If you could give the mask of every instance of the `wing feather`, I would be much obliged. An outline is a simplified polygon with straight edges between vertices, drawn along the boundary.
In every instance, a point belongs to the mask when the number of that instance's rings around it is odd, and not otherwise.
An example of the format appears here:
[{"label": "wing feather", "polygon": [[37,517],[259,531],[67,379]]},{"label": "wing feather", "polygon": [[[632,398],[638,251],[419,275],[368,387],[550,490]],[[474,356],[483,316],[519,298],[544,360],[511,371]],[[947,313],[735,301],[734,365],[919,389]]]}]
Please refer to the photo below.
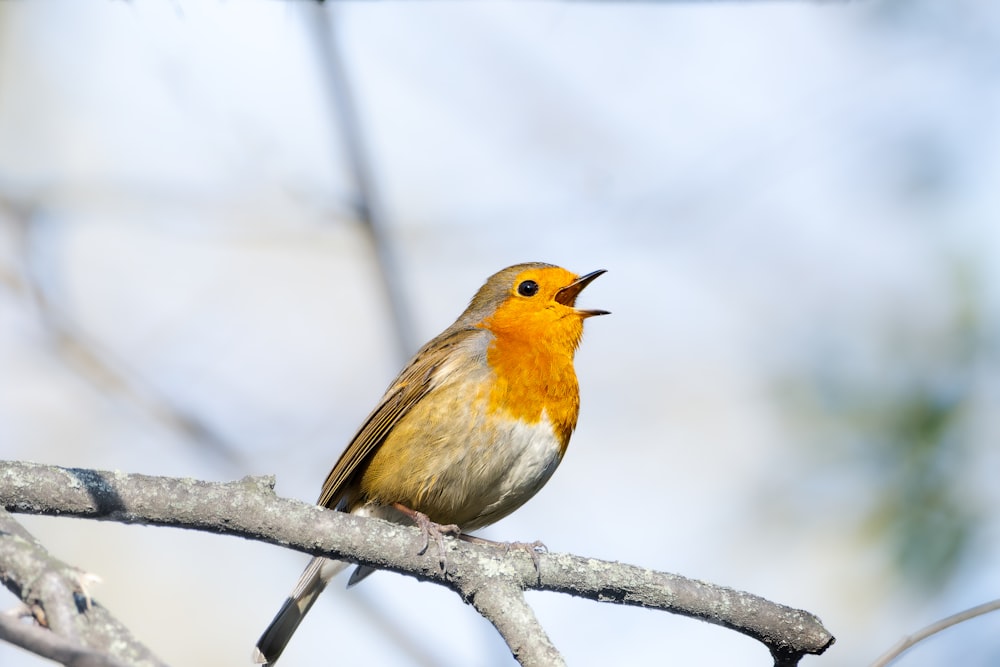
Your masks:
[{"label": "wing feather", "polygon": [[326,478],[317,504],[332,508],[346,509],[339,506],[357,473],[385,440],[394,427],[422,399],[441,384],[437,371],[449,356],[449,349],[463,343],[473,336],[489,334],[485,330],[473,327],[464,327],[444,334],[433,340],[418,352],[387,390],[381,401],[367,418]]}]

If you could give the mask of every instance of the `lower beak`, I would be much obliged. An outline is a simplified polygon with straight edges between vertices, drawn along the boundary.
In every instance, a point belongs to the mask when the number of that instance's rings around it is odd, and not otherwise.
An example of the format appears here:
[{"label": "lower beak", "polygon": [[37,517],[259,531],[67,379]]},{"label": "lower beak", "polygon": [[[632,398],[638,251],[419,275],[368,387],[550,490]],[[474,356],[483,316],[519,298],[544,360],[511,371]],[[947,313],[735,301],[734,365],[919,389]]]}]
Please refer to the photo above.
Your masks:
[{"label": "lower beak", "polygon": [[[554,298],[557,302],[566,306],[573,307],[576,299],[579,294],[588,284],[607,271],[602,269],[589,273],[578,278],[568,285],[560,289],[556,294]],[[577,313],[583,318],[594,316],[610,314],[607,310],[577,310]]]}]

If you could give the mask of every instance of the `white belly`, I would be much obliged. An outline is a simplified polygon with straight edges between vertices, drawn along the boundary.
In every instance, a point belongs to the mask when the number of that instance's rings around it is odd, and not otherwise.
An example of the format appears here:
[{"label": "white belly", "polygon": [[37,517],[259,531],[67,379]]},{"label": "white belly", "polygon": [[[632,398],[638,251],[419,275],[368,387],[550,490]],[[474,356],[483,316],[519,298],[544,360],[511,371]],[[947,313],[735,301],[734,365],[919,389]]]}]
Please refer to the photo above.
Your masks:
[{"label": "white belly", "polygon": [[[547,418],[543,412],[542,418],[537,424],[529,425],[518,423],[506,433],[506,443],[503,447],[504,454],[484,457],[489,463],[482,467],[480,474],[493,482],[485,486],[492,487],[492,492],[479,499],[482,504],[478,518],[465,528],[470,530],[493,523],[510,514],[534,496],[553,474],[561,459],[559,442],[555,436]],[[476,462],[471,461],[474,470]]]}]

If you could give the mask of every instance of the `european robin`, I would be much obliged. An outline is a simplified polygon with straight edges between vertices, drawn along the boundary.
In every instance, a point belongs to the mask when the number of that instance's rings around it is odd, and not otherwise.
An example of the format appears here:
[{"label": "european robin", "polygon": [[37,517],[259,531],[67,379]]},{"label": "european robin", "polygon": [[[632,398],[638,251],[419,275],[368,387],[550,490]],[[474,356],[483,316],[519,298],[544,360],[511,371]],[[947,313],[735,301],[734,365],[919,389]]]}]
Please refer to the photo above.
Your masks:
[{"label": "european robin", "polygon": [[[400,522],[416,521],[428,537],[433,529],[440,543],[441,531],[473,531],[502,519],[523,505],[547,482],[562,459],[578,418],[579,394],[573,359],[582,335],[584,319],[608,312],[575,308],[578,294],[604,270],[578,276],[556,265],[527,263],[506,268],[487,279],[456,322],[420,349],[392,383],[327,476],[317,504],[338,510]],[[287,600],[257,643],[253,659],[258,663],[274,663],[327,582],[350,564],[315,556]],[[371,568],[359,567],[348,581],[350,586],[371,573]]]}]

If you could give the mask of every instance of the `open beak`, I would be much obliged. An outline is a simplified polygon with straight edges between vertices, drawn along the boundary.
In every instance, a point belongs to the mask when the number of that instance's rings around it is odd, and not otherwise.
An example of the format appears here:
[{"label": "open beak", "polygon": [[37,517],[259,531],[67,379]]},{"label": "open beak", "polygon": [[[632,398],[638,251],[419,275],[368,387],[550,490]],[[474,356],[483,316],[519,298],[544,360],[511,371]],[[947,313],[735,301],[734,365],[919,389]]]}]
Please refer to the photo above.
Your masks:
[{"label": "open beak", "polygon": [[[555,295],[554,300],[561,304],[570,307],[574,307],[576,298],[579,294],[588,284],[607,271],[602,269],[589,273],[578,278],[568,285],[560,289]],[[583,318],[594,316],[610,314],[610,312],[605,310],[577,310],[577,313]]]}]

